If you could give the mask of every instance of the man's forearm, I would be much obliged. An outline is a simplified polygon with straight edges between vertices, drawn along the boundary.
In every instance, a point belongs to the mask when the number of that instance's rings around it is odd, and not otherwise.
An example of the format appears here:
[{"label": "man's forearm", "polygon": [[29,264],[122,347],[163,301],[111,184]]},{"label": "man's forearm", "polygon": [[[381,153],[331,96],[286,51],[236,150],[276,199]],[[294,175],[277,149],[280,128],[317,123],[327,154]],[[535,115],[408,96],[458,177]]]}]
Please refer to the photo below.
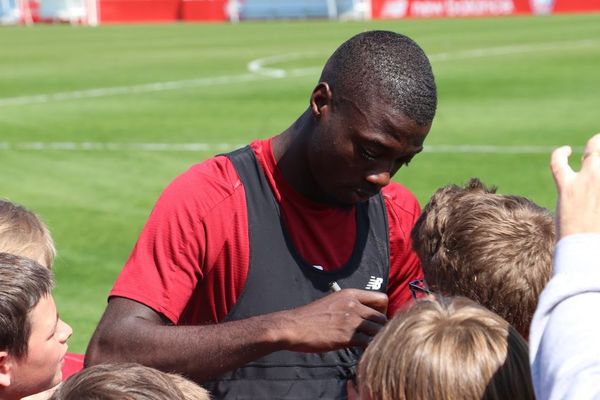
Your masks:
[{"label": "man's forearm", "polygon": [[366,346],[386,323],[387,296],[383,293],[352,289],[345,289],[298,308],[261,315],[241,320],[208,325],[192,326],[168,326],[158,313],[142,304],[123,298],[112,298],[90,343],[86,356],[86,365],[107,362],[136,362],[163,370],[179,372],[199,382],[205,381],[242,366],[265,355],[281,350],[308,352],[325,352],[345,347]]},{"label": "man's forearm", "polygon": [[133,317],[121,321],[117,326],[100,326],[91,342],[86,355],[86,364],[97,364],[107,362],[136,362],[162,370],[180,373],[198,382],[204,382],[272,352],[280,350],[286,345],[274,334],[280,329],[274,326],[272,315],[255,317],[243,320],[212,325],[192,326],[168,326],[137,317]]}]

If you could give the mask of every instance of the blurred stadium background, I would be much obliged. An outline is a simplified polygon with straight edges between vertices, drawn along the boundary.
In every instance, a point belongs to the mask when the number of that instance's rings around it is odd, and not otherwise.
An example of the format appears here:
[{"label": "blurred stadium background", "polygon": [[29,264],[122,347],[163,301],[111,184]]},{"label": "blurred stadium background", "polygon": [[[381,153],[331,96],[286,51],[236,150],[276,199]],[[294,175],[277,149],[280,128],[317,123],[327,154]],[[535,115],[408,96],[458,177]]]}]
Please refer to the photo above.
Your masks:
[{"label": "blurred stadium background", "polygon": [[[325,59],[345,38],[368,29],[387,29],[407,34],[421,44],[431,58],[439,88],[439,107],[434,126],[426,142],[426,150],[394,178],[411,188],[423,204],[437,187],[476,176],[499,187],[499,192],[525,195],[547,207],[554,208],[555,194],[547,165],[551,148],[564,144],[576,145],[574,163],[578,167],[578,153],[589,135],[600,130],[600,72],[600,14],[523,15],[508,17],[466,18],[408,18],[373,20],[362,15],[344,22],[337,17],[327,21],[327,2],[322,1],[319,15],[282,16],[296,21],[247,21],[242,11],[240,24],[110,24],[97,17],[98,27],[63,24],[26,25],[22,15],[10,20],[18,26],[0,28],[0,196],[21,203],[42,215],[50,227],[60,252],[55,265],[58,284],[55,295],[63,318],[75,327],[70,350],[82,353],[104,307],[108,292],[159,193],[171,179],[197,161],[246,143],[281,132],[304,110]],[[404,10],[406,18],[411,16],[413,0]],[[11,0],[1,0],[5,12]],[[100,0],[100,10],[109,6]]]}]

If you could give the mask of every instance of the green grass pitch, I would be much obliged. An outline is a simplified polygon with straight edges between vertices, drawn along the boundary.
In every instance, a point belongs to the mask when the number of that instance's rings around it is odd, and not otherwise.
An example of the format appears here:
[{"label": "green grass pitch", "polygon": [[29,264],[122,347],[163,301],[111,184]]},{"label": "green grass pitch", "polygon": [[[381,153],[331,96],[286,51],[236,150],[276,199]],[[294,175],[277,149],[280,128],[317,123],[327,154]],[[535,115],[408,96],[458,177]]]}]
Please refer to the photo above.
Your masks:
[{"label": "green grass pitch", "polygon": [[[317,81],[320,67],[336,46],[355,33],[370,29],[387,29],[405,33],[420,43],[431,57],[439,89],[438,113],[426,144],[428,148],[394,178],[411,188],[423,204],[440,185],[464,181],[473,175],[499,187],[499,192],[525,195],[549,208],[554,208],[555,194],[548,167],[549,149],[565,143],[581,147],[587,138],[600,129],[600,70],[600,15],[576,15],[572,16],[366,22],[255,22],[236,25],[199,25],[189,24],[85,27],[53,26],[0,28],[0,196],[23,204],[43,216],[54,235],[59,252],[55,268],[58,283],[55,294],[63,318],[75,327],[70,350],[82,353],[105,306],[106,297],[160,191],[171,179],[194,163],[236,145],[277,134],[285,128],[306,108],[309,94]],[[258,73],[248,72],[248,62],[268,58]],[[197,143],[198,148],[176,146]]]}]

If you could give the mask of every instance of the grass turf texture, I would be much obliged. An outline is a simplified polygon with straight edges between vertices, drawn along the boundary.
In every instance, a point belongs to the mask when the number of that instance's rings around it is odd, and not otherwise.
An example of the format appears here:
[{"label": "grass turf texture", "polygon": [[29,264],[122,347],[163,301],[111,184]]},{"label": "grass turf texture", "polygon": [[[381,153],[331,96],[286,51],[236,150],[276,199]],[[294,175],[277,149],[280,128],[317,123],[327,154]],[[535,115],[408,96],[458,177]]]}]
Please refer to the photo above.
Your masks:
[{"label": "grass turf texture", "polygon": [[[0,28],[0,167],[0,196],[19,202],[41,214],[53,232],[59,252],[55,267],[58,284],[55,295],[63,318],[75,327],[70,350],[82,353],[105,306],[106,297],[160,191],[177,173],[219,151],[215,146],[207,151],[83,150],[24,150],[26,143],[171,143],[242,144],[281,132],[306,108],[308,96],[318,79],[318,70],[335,47],[354,34],[368,29],[387,29],[405,33],[419,42],[431,57],[439,89],[438,114],[426,145],[554,146],[568,143],[581,147],[588,137],[600,129],[598,88],[600,83],[600,14],[530,18],[395,21],[381,22],[294,22],[244,23],[237,25],[202,25],[104,26],[96,28],[57,26]],[[464,181],[473,175],[499,187],[499,192],[525,195],[552,209],[555,198],[546,152],[518,154],[438,152],[426,151],[395,177],[413,190],[423,204],[438,186]],[[253,59],[293,53],[299,55],[271,67],[306,70],[303,74],[281,78],[252,77],[243,82],[182,85],[179,89],[38,102],[26,99],[24,104],[9,104],[7,98],[205,78],[250,76],[245,66]]]}]

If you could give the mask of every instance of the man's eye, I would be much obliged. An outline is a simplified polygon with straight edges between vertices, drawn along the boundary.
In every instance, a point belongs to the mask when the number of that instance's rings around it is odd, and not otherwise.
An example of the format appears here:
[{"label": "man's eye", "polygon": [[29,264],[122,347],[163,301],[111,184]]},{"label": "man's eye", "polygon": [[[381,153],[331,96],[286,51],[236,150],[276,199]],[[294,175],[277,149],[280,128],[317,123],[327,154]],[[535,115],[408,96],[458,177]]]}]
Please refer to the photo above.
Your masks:
[{"label": "man's eye", "polygon": [[408,167],[412,159],[412,157],[408,158],[404,158],[398,159],[396,160],[396,164],[400,169],[403,165],[404,166]]},{"label": "man's eye", "polygon": [[377,158],[374,155],[364,148],[361,147],[360,149],[360,153],[362,157],[369,161],[373,161]]}]

